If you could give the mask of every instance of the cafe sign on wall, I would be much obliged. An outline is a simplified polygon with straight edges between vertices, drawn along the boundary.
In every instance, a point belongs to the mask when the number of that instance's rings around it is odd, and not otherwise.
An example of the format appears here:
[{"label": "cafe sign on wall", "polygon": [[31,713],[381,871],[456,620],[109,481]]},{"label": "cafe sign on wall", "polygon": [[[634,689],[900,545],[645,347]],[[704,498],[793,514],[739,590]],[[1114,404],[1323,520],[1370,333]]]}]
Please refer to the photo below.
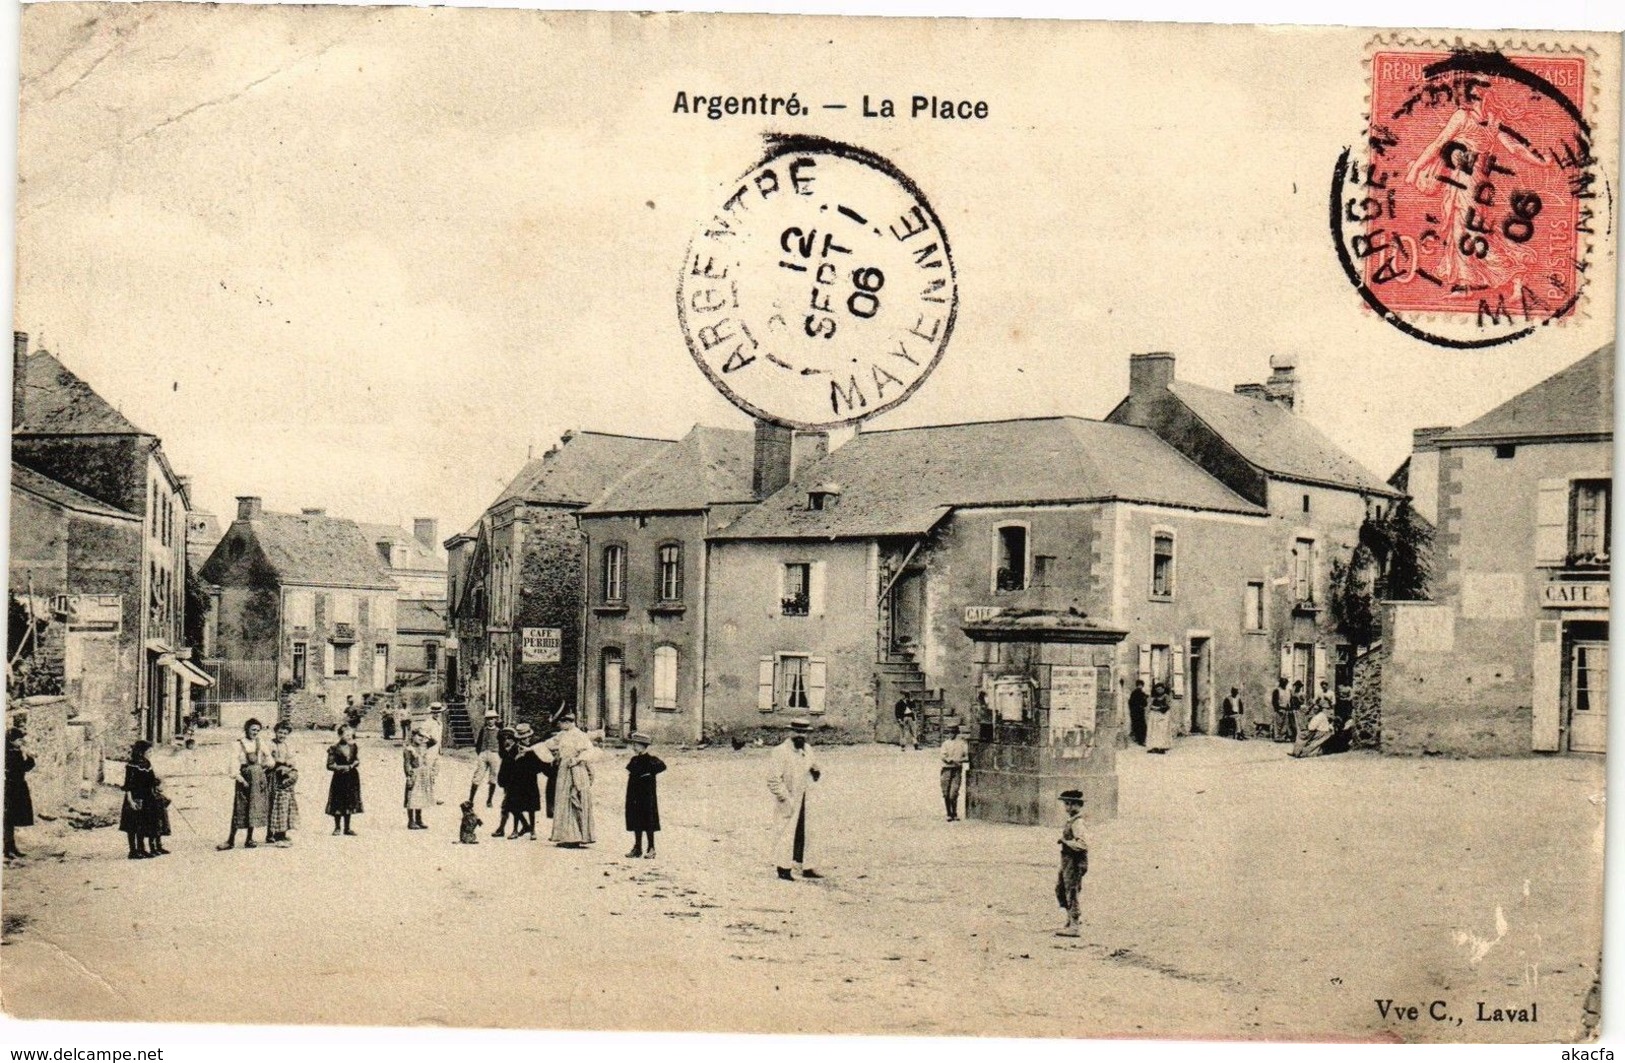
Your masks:
[{"label": "cafe sign on wall", "polygon": [[1610,607],[1610,585],[1607,581],[1595,582],[1549,582],[1542,589],[1542,606],[1548,608],[1570,609],[1581,608],[1606,609]]},{"label": "cafe sign on wall", "polygon": [[561,659],[561,628],[534,628],[528,627],[522,629],[522,664],[544,664],[559,663]]}]

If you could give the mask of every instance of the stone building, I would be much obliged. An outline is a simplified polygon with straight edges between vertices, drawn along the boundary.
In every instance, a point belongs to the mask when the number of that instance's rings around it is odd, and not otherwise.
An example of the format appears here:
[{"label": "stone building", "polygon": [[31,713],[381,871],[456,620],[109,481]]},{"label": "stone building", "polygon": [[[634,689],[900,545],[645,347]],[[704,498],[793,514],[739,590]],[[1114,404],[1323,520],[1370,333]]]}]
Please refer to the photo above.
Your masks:
[{"label": "stone building", "polygon": [[394,682],[397,585],[382,564],[376,546],[355,522],[327,516],[320,508],[289,514],[265,512],[259,497],[239,497],[237,517],[203,567],[202,578],[218,589],[215,626],[220,670],[221,724],[231,726],[250,715],[275,714],[282,699],[297,724],[330,725],[338,720],[350,695],[360,704],[367,695],[383,692]]},{"label": "stone building", "polygon": [[[189,687],[210,682],[191,662],[184,626],[185,603],[187,484],[171,467],[158,436],[140,429],[47,351],[29,352],[26,333],[14,333],[12,433],[13,488],[11,593],[30,598],[29,612],[48,628],[60,624],[62,685],[82,698],[78,711],[100,717],[95,723],[110,750],[141,736],[161,744],[180,729],[189,705]],[[56,589],[48,599],[37,588],[48,584]]]},{"label": "stone building", "polygon": [[673,441],[590,432],[569,432],[540,458],[530,460],[469,531],[448,541],[448,608],[456,644],[455,683],[448,691],[476,717],[484,708],[495,708],[505,721],[543,722],[564,707],[575,708],[582,677],[584,550],[575,515],[617,481]]},{"label": "stone building", "polygon": [[1381,678],[1382,746],[1386,752],[1509,755],[1538,752],[1603,753],[1607,727],[1614,349],[1610,344],[1463,426],[1429,435],[1410,460],[1413,473],[1423,453],[1436,453],[1436,474],[1433,602],[1389,604]]},{"label": "stone building", "polygon": [[661,741],[687,741],[699,738],[707,606],[708,537],[735,506],[752,502],[752,432],[696,427],[680,441],[665,446],[578,514],[588,564],[587,571],[584,656],[588,666],[582,704],[588,724],[618,735],[640,729]]},{"label": "stone building", "polygon": [[438,521],[432,518],[416,518],[412,534],[390,525],[360,524],[361,531],[376,547],[380,562],[398,585],[394,667],[396,684],[401,690],[413,692],[412,704],[433,702],[443,697],[444,651],[450,634],[447,613],[447,563],[438,540]]}]

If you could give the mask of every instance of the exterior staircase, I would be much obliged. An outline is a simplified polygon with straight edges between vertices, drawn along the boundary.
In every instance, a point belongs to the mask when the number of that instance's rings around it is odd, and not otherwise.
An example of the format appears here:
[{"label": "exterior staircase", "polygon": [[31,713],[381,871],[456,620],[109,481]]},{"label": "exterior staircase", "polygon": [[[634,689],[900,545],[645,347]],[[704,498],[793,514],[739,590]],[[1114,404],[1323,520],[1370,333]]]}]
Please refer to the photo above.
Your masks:
[{"label": "exterior staircase", "polygon": [[876,664],[877,717],[875,737],[877,741],[895,743],[899,736],[894,710],[897,700],[906,693],[923,702],[927,695],[926,677],[911,654],[893,652]]},{"label": "exterior staircase", "polygon": [[449,748],[468,748],[473,746],[476,738],[476,731],[466,703],[460,702],[453,702],[447,705],[446,716],[446,743]]}]

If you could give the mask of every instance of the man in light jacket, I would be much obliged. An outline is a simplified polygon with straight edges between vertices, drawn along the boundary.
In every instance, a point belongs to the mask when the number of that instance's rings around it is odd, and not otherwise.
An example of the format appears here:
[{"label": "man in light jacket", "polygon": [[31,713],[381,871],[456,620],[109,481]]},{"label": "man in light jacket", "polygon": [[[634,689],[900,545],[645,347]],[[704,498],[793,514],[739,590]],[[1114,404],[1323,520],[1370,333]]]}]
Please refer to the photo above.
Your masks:
[{"label": "man in light jacket", "polygon": [[792,880],[792,868],[801,869],[803,878],[816,879],[823,877],[808,865],[807,816],[808,790],[820,777],[820,769],[806,742],[812,727],[807,720],[797,719],[790,722],[790,737],[773,750],[766,784],[776,801],[775,816],[774,854],[778,877],[783,880]]}]

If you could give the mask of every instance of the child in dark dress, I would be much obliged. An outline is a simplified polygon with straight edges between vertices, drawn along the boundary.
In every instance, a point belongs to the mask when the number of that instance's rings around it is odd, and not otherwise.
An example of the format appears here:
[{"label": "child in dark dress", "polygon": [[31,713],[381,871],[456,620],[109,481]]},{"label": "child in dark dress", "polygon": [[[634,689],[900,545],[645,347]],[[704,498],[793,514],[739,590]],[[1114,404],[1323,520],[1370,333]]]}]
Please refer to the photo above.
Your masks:
[{"label": "child in dark dress", "polygon": [[126,767],[123,788],[125,795],[120,817],[120,830],[126,834],[129,847],[128,859],[142,859],[168,854],[160,838],[167,833],[168,814],[161,806],[169,801],[162,791],[160,782],[148,759],[151,743],[139,739],[132,746]]},{"label": "child in dark dress", "polygon": [[[628,775],[625,805],[626,829],[634,835],[634,845],[627,857],[655,859],[655,833],[660,830],[657,788],[657,777],[667,766],[658,758],[646,752],[652,743],[646,735],[635,733],[627,739],[634,749],[634,755],[626,765]],[[647,847],[643,842],[647,835]]]}]

